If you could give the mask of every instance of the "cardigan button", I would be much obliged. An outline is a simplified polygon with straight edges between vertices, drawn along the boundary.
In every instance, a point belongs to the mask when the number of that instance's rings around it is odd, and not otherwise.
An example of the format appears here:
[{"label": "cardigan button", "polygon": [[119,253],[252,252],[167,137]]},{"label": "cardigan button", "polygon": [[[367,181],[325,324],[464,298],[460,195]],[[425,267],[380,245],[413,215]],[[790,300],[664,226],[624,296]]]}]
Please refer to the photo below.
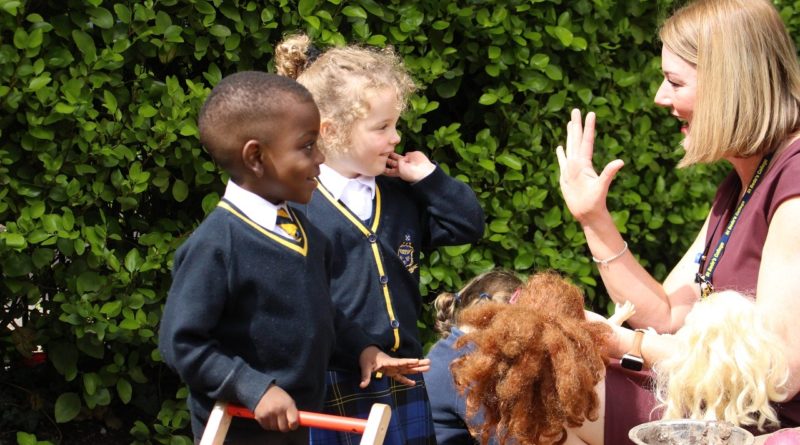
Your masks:
[{"label": "cardigan button", "polygon": [[368,237],[368,241],[371,243],[375,243],[377,240],[377,236],[374,234],[370,234]]},{"label": "cardigan button", "polygon": [[393,329],[395,329],[399,328],[400,324],[398,320],[391,320],[391,322],[390,324]]},{"label": "cardigan button", "polygon": [[389,280],[388,277],[389,276],[383,275],[381,276],[380,277],[380,283],[385,285],[386,284],[387,284]]}]

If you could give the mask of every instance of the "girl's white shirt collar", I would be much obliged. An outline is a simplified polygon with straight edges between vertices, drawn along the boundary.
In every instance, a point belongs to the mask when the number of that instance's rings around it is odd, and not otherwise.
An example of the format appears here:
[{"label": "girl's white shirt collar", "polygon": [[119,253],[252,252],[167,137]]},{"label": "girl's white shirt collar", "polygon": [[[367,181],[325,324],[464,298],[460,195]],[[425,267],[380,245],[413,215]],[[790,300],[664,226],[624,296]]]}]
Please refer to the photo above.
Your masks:
[{"label": "girl's white shirt collar", "polygon": [[372,202],[375,196],[375,177],[361,176],[354,178],[348,178],[343,176],[323,163],[320,167],[319,181],[324,185],[336,200],[340,200],[349,209],[361,219],[365,221],[372,217]]},{"label": "girl's white shirt collar", "polygon": [[358,182],[369,188],[370,192],[369,198],[370,202],[374,198],[376,185],[375,177],[363,176],[358,176],[355,178],[347,178],[325,164],[321,164],[320,167],[319,181],[323,184],[335,199],[341,199],[347,185],[352,181]]}]

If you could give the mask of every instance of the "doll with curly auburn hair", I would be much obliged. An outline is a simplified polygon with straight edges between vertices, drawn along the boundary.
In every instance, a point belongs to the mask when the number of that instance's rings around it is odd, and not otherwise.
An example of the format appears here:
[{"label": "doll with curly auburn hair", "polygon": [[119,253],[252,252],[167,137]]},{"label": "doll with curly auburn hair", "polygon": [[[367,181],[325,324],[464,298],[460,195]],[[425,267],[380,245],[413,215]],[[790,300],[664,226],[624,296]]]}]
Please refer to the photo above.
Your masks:
[{"label": "doll with curly auburn hair", "polygon": [[586,442],[592,438],[583,438],[577,429],[587,421],[597,421],[601,412],[601,401],[596,388],[604,380],[606,360],[604,345],[612,331],[606,323],[586,320],[581,290],[554,273],[537,273],[528,280],[514,305],[491,303],[482,304],[461,312],[461,322],[471,328],[455,345],[459,347],[472,343],[474,350],[451,365],[457,387],[466,395],[468,416],[481,411],[485,422],[474,429],[483,444],[494,436],[502,445],[510,440],[519,444],[563,444],[573,435]]}]

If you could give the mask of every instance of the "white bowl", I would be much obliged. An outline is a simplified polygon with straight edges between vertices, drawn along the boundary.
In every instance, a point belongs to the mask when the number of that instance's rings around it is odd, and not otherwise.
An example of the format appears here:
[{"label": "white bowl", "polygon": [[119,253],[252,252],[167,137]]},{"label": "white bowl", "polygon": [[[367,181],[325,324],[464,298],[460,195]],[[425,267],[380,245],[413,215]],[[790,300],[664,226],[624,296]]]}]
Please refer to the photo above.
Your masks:
[{"label": "white bowl", "polygon": [[629,432],[629,437],[636,445],[752,445],[755,437],[749,432],[728,422],[706,421],[681,419],[679,420],[662,420],[645,423],[632,428]]}]

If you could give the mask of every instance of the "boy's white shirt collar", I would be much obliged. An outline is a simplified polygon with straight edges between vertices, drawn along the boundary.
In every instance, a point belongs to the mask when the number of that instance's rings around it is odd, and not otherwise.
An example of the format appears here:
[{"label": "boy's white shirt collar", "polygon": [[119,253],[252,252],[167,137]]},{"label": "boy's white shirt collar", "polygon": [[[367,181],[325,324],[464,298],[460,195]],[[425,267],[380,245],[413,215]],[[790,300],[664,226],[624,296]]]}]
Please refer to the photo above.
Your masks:
[{"label": "boy's white shirt collar", "polygon": [[[347,178],[331,168],[324,164],[320,164],[320,169],[319,180],[327,189],[336,200],[340,200],[352,211],[363,220],[369,219],[372,215],[372,200],[374,199],[376,186],[375,177],[363,176],[358,176],[355,178]],[[352,183],[356,183],[361,186],[353,186]]]},{"label": "boy's white shirt collar", "polygon": [[277,230],[276,222],[278,209],[286,207],[285,202],[279,205],[274,204],[255,194],[240,187],[231,180],[229,180],[223,197],[244,213],[244,215],[262,227],[272,232],[283,233],[283,230]]}]

